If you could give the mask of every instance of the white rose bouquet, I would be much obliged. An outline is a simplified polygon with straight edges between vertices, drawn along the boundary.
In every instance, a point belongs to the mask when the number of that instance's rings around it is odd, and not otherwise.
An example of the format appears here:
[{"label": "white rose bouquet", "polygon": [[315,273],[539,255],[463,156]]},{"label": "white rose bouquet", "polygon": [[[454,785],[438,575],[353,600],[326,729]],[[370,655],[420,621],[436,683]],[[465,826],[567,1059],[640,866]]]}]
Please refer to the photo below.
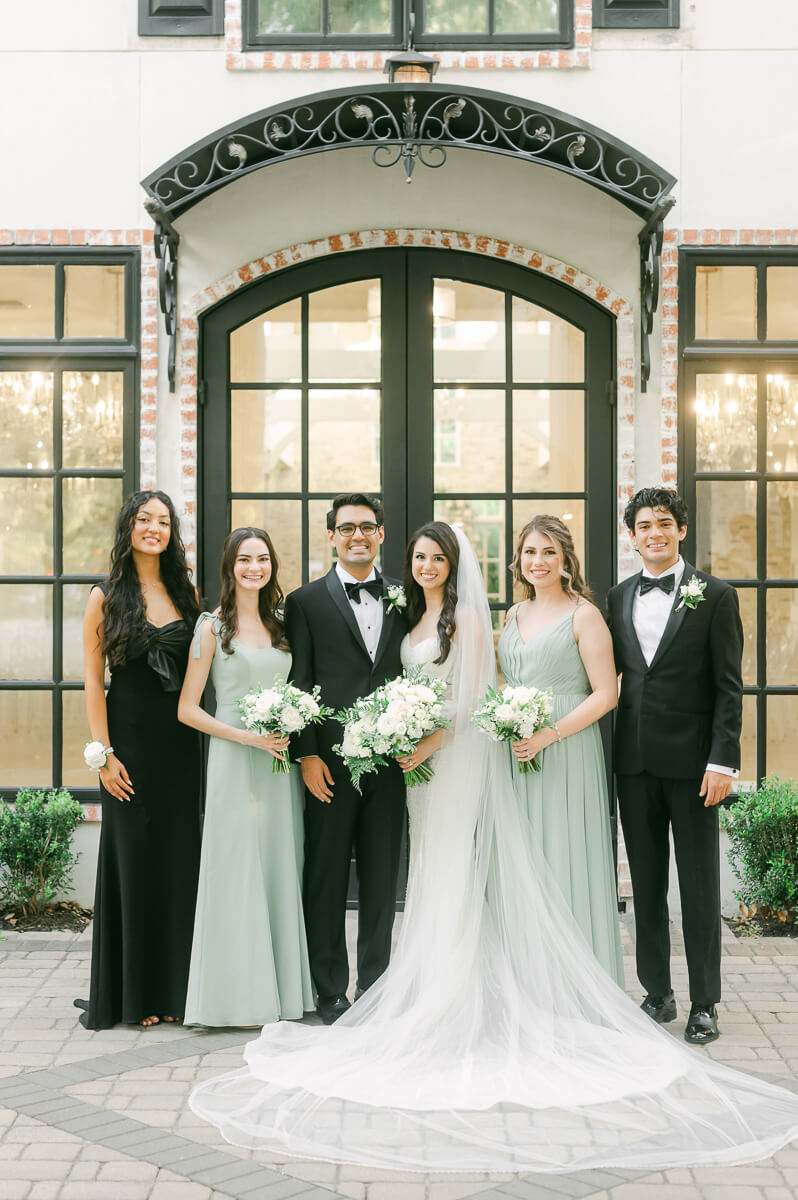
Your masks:
[{"label": "white rose bouquet", "polygon": [[[360,791],[360,777],[388,764],[389,758],[410,754],[422,739],[451,723],[443,716],[445,681],[428,677],[421,669],[414,669],[387,683],[366,697],[358,699],[352,707],[335,715],[344,725],[343,741],[333,748],[345,761],[355,788]],[[425,761],[404,775],[408,788],[430,781],[435,773]]]},{"label": "white rose bouquet", "polygon": [[[472,722],[489,735],[494,741],[509,742],[527,739],[543,728],[551,726],[552,698],[549,692],[522,686],[515,687],[507,686],[499,692],[490,687],[480,707],[472,713]],[[542,765],[534,758],[528,761],[520,761],[520,772],[539,771]]]},{"label": "white rose bouquet", "polygon": [[[311,723],[319,723],[332,714],[333,710],[320,704],[319,699],[320,690],[317,685],[309,694],[277,677],[269,689],[259,685],[238,701],[238,706],[242,714],[244,726],[262,735],[288,736],[301,730]],[[290,763],[287,758],[274,757],[272,769],[274,773],[287,773],[290,769]]]}]

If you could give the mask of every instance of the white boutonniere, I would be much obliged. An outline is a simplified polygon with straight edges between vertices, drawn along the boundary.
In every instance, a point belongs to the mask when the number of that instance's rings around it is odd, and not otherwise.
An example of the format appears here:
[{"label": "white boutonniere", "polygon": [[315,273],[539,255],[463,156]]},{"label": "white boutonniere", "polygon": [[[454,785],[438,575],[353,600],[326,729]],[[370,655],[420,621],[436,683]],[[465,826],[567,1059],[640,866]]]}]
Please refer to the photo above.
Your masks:
[{"label": "white boutonniere", "polygon": [[403,586],[399,585],[389,585],[383,599],[386,604],[388,609],[394,609],[397,611],[401,611],[405,609],[407,605],[407,598]]},{"label": "white boutonniere", "polygon": [[704,599],[704,592],[708,582],[700,580],[694,573],[688,583],[680,587],[681,602],[677,605],[676,612],[685,606],[694,610]]}]

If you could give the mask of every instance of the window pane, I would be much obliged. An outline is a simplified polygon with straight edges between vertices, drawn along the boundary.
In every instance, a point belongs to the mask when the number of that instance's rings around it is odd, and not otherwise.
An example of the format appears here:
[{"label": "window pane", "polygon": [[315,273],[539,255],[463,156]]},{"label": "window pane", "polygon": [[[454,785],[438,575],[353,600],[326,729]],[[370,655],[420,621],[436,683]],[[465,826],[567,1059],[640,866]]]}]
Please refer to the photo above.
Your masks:
[{"label": "window pane", "polygon": [[316,381],[344,382],[375,381],[381,379],[380,284],[375,279],[344,284],[312,293],[309,297],[309,379]]},{"label": "window pane", "polygon": [[53,482],[49,479],[23,478],[0,478],[0,575],[19,575],[53,574]]},{"label": "window pane", "polygon": [[768,589],[766,596],[767,628],[767,685],[794,685],[798,680],[798,591],[786,588]]},{"label": "window pane", "polygon": [[52,697],[49,691],[10,691],[0,691],[0,727],[4,733],[0,741],[0,777],[4,786],[13,787],[24,785],[50,786],[52,778]]},{"label": "window pane", "polygon": [[741,482],[699,481],[696,486],[696,565],[699,569],[724,578],[757,578],[756,482]]},{"label": "window pane", "polygon": [[798,696],[794,695],[767,696],[767,731],[766,774],[790,777],[795,776],[795,732],[798,725]]},{"label": "window pane", "polygon": [[335,493],[343,491],[380,491],[380,392],[369,389],[358,390],[312,390],[309,395],[308,468],[309,490]]},{"label": "window pane", "polygon": [[546,33],[559,31],[559,0],[496,0],[496,32],[513,33]]},{"label": "window pane", "polygon": [[286,594],[301,585],[301,556],[302,540],[301,517],[301,501],[280,499],[270,500],[239,499],[231,502],[231,528],[252,526],[266,530],[271,537],[279,565],[278,578],[282,591]]},{"label": "window pane", "polygon": [[301,380],[301,301],[297,299],[267,311],[235,330],[230,335],[231,382],[293,382]]},{"label": "window pane", "polygon": [[461,500],[435,500],[435,519],[459,525],[471,542],[480,565],[489,601],[505,601],[507,575],[504,546],[505,534],[505,500]]},{"label": "window pane", "polygon": [[51,679],[52,675],[52,609],[53,591],[51,586],[31,584],[0,584],[0,679],[31,680]]},{"label": "window pane", "polygon": [[505,349],[504,293],[495,290],[456,281],[439,279],[434,282],[433,315],[434,376],[437,381],[457,382],[486,381],[503,382],[506,376]]},{"label": "window pane", "polygon": [[505,447],[504,392],[480,391],[459,388],[455,390],[435,390],[434,417],[437,426],[440,422],[444,428],[453,426],[459,452],[457,463],[442,463],[435,467],[434,487],[436,492],[493,491],[505,491]]},{"label": "window pane", "polygon": [[122,481],[118,479],[96,478],[69,478],[63,480],[63,570],[65,574],[102,575],[106,573],[112,544],[115,519],[122,502]]},{"label": "window pane", "polygon": [[53,466],[53,374],[36,371],[0,372],[0,468],[48,469]]},{"label": "window pane", "polygon": [[233,391],[231,398],[231,478],[233,491],[253,491],[276,492],[301,490],[301,443],[300,438],[301,392],[280,389],[276,391]]},{"label": "window pane", "polygon": [[767,445],[768,471],[777,471],[794,472],[798,471],[798,457],[796,451],[798,440],[798,375],[767,375],[767,424],[768,428]]},{"label": "window pane", "polygon": [[124,379],[121,372],[70,372],[63,375],[63,466],[73,468],[83,467],[121,468],[123,460],[123,421]]},{"label": "window pane", "polygon": [[291,33],[296,32],[319,33],[321,29],[320,0],[259,0],[258,11],[258,33]]},{"label": "window pane", "polygon": [[798,270],[794,267],[768,267],[767,272],[767,339],[794,340],[798,339]]},{"label": "window pane", "polygon": [[61,693],[63,729],[62,754],[62,782],[65,787],[97,787],[97,773],[86,768],[83,758],[83,751],[86,743],[90,738],[83,690],[68,690]]},{"label": "window pane", "polygon": [[9,265],[0,265],[0,338],[13,339],[53,338],[55,334],[54,321],[55,299],[55,267],[51,265],[35,265],[27,264]]},{"label": "window pane", "polygon": [[84,676],[83,649],[83,618],[92,585],[85,583],[63,584],[62,593],[62,606],[63,610],[62,679],[67,680],[82,680]]},{"label": "window pane", "polygon": [[757,375],[736,375],[731,373],[699,374],[696,379],[696,470],[701,471],[755,471],[757,461]]},{"label": "window pane", "polygon": [[344,34],[390,33],[391,28],[391,0],[329,0],[329,11],[330,33]]},{"label": "window pane", "polygon": [[584,394],[582,390],[540,390],[534,391],[515,391],[513,401],[513,490],[522,492],[539,491],[581,491],[584,487]]},{"label": "window pane", "polygon": [[[585,502],[580,500],[569,500],[548,499],[544,500],[514,500],[513,505],[513,551],[523,528],[533,517],[544,514],[557,516],[567,525],[573,537],[575,550],[581,564],[583,576],[589,584],[590,580],[586,570],[585,555]],[[526,593],[515,583],[513,589],[513,599],[517,601],[524,599]]]},{"label": "window pane", "polygon": [[769,578],[798,578],[798,483],[782,481],[767,484],[767,573]]},{"label": "window pane", "polygon": [[439,33],[449,34],[488,33],[487,0],[460,0],[455,6],[448,0],[424,0],[424,33],[432,34]]},{"label": "window pane", "polygon": [[757,697],[752,695],[744,695],[743,699],[742,708],[743,717],[742,722],[740,782],[748,782],[753,784],[757,783]]},{"label": "window pane", "polygon": [[695,326],[695,337],[702,339],[754,339],[757,333],[756,270],[754,266],[722,266],[708,265],[696,267]]},{"label": "window pane", "polygon": [[125,265],[102,264],[98,265],[65,265],[65,278],[64,338],[125,338]]},{"label": "window pane", "polygon": [[744,641],[743,645],[742,672],[744,684],[756,685],[757,681],[757,592],[755,588],[739,588],[737,592],[743,629]]},{"label": "window pane", "polygon": [[308,575],[309,579],[317,578],[327,573],[334,560],[331,545],[327,536],[326,527],[326,515],[329,510],[333,492],[329,499],[309,501],[307,506],[308,512]]},{"label": "window pane", "polygon": [[585,375],[584,333],[575,326],[547,310],[518,297],[512,297],[513,378],[517,382],[581,382]]}]

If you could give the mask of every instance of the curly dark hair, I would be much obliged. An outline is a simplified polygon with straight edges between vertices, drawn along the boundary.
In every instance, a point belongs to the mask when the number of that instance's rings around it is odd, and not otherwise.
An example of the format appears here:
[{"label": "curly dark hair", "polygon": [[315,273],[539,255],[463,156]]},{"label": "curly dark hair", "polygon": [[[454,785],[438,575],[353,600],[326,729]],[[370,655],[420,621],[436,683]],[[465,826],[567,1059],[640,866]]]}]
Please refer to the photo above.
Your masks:
[{"label": "curly dark hair", "polygon": [[562,561],[561,581],[563,589],[569,597],[576,599],[582,597],[588,601],[592,601],[592,592],[583,578],[580,563],[575,551],[573,538],[567,525],[557,516],[546,514],[540,514],[531,519],[522,530],[517,541],[515,555],[510,566],[515,580],[522,588],[527,599],[534,600],[536,595],[534,586],[523,575],[521,557],[524,544],[530,533],[536,531],[548,537],[555,547]]},{"label": "curly dark hair", "polygon": [[345,506],[355,506],[368,508],[373,511],[377,525],[381,527],[384,523],[384,509],[380,497],[367,493],[353,493],[349,494],[337,494],[331,502],[331,508],[327,513],[326,520],[327,530],[330,532],[334,531],[339,509]]},{"label": "curly dark hair", "polygon": [[152,499],[158,499],[168,509],[171,528],[169,541],[159,557],[160,575],[171,601],[181,616],[192,628],[199,614],[197,598],[186,561],[185,549],[180,532],[179,520],[172,501],[166,493],[158,490],[140,490],[127,497],[117,515],[114,544],[111,552],[108,586],[103,605],[102,623],[98,630],[102,650],[111,668],[125,664],[128,643],[148,642],[151,635],[146,619],[146,612],[138,573],[133,556],[131,533],[139,510]]},{"label": "curly dark hair", "polygon": [[273,647],[281,649],[289,649],[282,621],[276,613],[283,601],[283,593],[278,581],[279,561],[269,534],[263,529],[255,527],[240,527],[230,532],[224,541],[220,567],[221,589],[219,605],[221,645],[226,654],[233,654],[232,640],[238,631],[238,620],[234,568],[239,548],[246,539],[255,538],[265,542],[271,561],[271,575],[269,581],[259,592],[258,605],[260,619],[269,632]]},{"label": "curly dark hair", "polygon": [[643,508],[661,509],[669,512],[680,530],[688,525],[688,509],[686,504],[675,489],[664,486],[644,488],[635,493],[627,503],[624,513],[624,521],[629,530],[634,533],[637,513]]},{"label": "curly dark hair", "polygon": [[457,577],[459,561],[459,545],[452,529],[448,524],[436,520],[424,525],[413,534],[406,548],[404,576],[405,591],[408,599],[407,612],[408,623],[411,629],[419,622],[425,611],[426,605],[423,590],[413,577],[412,572],[413,553],[418,540],[424,536],[437,543],[447,560],[450,570],[444,586],[443,603],[437,626],[440,645],[440,655],[434,660],[437,664],[445,662],[450,652],[452,639],[456,631],[455,612],[458,598],[457,587]]}]

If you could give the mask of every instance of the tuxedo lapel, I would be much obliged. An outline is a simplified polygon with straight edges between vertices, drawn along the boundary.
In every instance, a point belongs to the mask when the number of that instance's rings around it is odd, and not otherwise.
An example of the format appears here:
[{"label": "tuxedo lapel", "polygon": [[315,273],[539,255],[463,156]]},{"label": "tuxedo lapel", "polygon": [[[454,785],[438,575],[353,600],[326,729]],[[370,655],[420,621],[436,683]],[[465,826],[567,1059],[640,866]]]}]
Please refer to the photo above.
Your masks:
[{"label": "tuxedo lapel", "polygon": [[[650,665],[652,669],[660,660],[676,636],[684,620],[688,610],[686,605],[682,605],[678,612],[677,608],[681,602],[680,589],[676,586],[673,602],[667,622],[658,646]],[[686,581],[694,574],[695,568],[685,561],[682,580]]]},{"label": "tuxedo lapel", "polygon": [[385,604],[385,598],[387,595],[387,586],[384,577],[381,577],[382,589],[381,603],[384,607],[380,636],[374,659],[375,666],[379,661],[388,644],[396,614],[392,606]]},{"label": "tuxedo lapel", "polygon": [[370,657],[342,583],[338,577],[334,565],[325,577],[326,586],[332,600],[341,614],[360,648],[370,661]]},{"label": "tuxedo lapel", "polygon": [[633,619],[634,600],[638,590],[641,573],[640,572],[628,580],[624,589],[622,597],[622,627],[627,633],[633,653],[638,657],[643,668],[646,669],[646,662],[638,638]]}]

